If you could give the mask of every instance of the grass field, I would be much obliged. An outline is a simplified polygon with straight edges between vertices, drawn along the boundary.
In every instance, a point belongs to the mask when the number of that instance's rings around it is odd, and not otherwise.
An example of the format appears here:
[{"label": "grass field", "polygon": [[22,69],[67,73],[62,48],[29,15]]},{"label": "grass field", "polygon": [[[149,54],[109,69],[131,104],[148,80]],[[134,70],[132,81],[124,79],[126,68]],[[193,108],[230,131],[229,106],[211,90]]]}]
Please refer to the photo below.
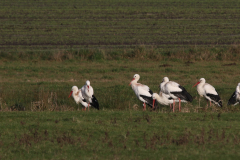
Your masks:
[{"label": "grass field", "polygon": [[[0,159],[225,159],[238,159],[240,138],[239,127],[239,106],[227,106],[227,102],[240,80],[239,65],[240,55],[239,2],[235,0],[217,0],[200,1],[191,0],[173,1],[140,0],[100,1],[96,0],[90,1],[61,0],[61,1],[44,0],[38,1],[15,0],[11,1],[0,1],[0,111],[1,116],[0,131]],[[142,104],[128,85],[135,73],[141,74],[140,82],[149,86],[153,92],[159,93],[159,85],[165,76],[185,87],[194,99],[192,103],[183,104],[181,114],[177,108],[173,114],[168,106],[162,106],[154,112],[148,108],[146,112],[142,112]],[[86,80],[90,80],[100,105],[100,111],[91,108],[89,112],[81,112],[81,106],[76,104],[73,99],[68,97],[73,85],[80,87],[84,85]],[[202,77],[215,87],[223,101],[223,108],[213,107],[207,109],[206,102],[203,98],[199,100],[198,92],[192,86]]]},{"label": "grass field", "polygon": [[[1,78],[1,107],[2,111],[11,109],[17,106],[26,110],[75,110],[77,106],[72,98],[68,98],[72,86],[76,84],[79,88],[84,85],[86,80],[90,80],[100,104],[100,108],[111,109],[116,109],[123,110],[129,108],[136,104],[141,108],[142,104],[137,99],[129,84],[134,74],[138,73],[141,77],[139,82],[148,85],[153,92],[159,93],[159,85],[164,77],[168,75],[169,79],[177,82],[186,88],[189,93],[194,97],[194,101],[190,104],[186,104],[186,107],[194,108],[199,107],[204,107],[207,102],[202,99],[199,106],[198,95],[196,89],[192,87],[200,78],[204,77],[206,81],[215,87],[223,101],[223,106],[227,108],[227,102],[233,92],[238,84],[240,75],[238,71],[239,65],[235,62],[226,61],[198,62],[186,62],[179,60],[177,62],[169,61],[162,61],[160,62],[148,60],[143,63],[137,60],[127,60],[125,61],[102,61],[98,62],[80,61],[67,61],[61,62],[45,61],[35,62],[29,61],[15,62],[2,62],[0,70]],[[37,107],[32,103],[40,103]]]},{"label": "grass field", "polygon": [[10,52],[24,52],[28,51],[33,52],[57,52],[60,50],[101,49],[107,52],[113,52],[134,49],[136,46],[143,45],[147,48],[153,48],[159,52],[177,51],[180,49],[188,49],[197,45],[206,48],[216,47],[217,48],[224,48],[234,44],[239,44],[240,40],[239,35],[240,31],[239,26],[239,4],[237,0],[232,0],[228,1],[224,0],[217,1],[213,0],[200,2],[195,0],[173,1],[174,0],[164,1],[159,1],[153,0],[149,1],[143,0],[97,1],[99,0],[90,1],[86,0],[82,1],[69,0],[67,1],[63,0],[56,2],[51,0],[33,1],[34,0],[26,1],[12,0],[14,1],[0,1],[1,8],[0,12],[1,18],[0,43],[1,51]]},{"label": "grass field", "polygon": [[1,133],[0,142],[1,148],[0,155],[2,159],[194,159],[238,159],[240,155],[238,151],[240,139],[239,130],[239,113],[224,113],[220,114],[214,113],[190,113],[164,114],[156,112],[129,111],[118,111],[104,110],[106,111],[76,112],[6,112],[1,115]]},{"label": "grass field", "polygon": [[[42,61],[36,62],[26,61],[2,62],[0,71],[1,77],[1,122],[0,143],[2,147],[0,154],[1,159],[130,159],[235,159],[239,157],[238,151],[239,147],[239,106],[226,106],[227,102],[239,81],[238,64],[228,61],[194,62],[174,61],[166,61],[160,62],[148,60],[143,63],[137,60],[103,61],[98,62],[82,61],[78,62],[72,61],[57,62],[53,61]],[[167,76],[172,80],[176,81],[184,86],[194,98],[192,103],[184,104],[180,114],[176,108],[176,113],[172,113],[168,106],[162,106],[155,112],[148,111],[142,112],[142,104],[136,97],[130,86],[128,85],[134,73],[139,73],[141,77],[140,82],[148,85],[155,92],[159,93],[159,85],[163,77]],[[100,106],[100,111],[91,108],[89,112],[77,111],[82,106],[77,106],[72,98],[68,98],[72,86],[76,85],[80,87],[85,84],[86,79],[90,79]],[[191,88],[200,77],[205,77],[208,82],[214,85],[223,100],[223,108],[214,107],[206,108],[206,101],[202,99],[199,104],[196,88]],[[16,112],[7,112],[12,110]]]}]

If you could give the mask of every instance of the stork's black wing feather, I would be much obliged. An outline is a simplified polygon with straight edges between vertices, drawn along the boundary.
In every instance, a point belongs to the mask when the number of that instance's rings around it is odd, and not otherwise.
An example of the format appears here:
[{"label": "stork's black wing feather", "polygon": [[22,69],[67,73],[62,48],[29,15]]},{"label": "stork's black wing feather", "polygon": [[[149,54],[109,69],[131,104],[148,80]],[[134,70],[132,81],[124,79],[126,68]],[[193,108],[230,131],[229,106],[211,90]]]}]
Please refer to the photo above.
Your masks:
[{"label": "stork's black wing feather", "polygon": [[83,102],[87,102],[86,99],[83,98],[82,100]]},{"label": "stork's black wing feather", "polygon": [[236,91],[234,91],[232,95],[228,101],[228,104],[226,105],[234,105],[238,103],[236,99]]},{"label": "stork's black wing feather", "polygon": [[91,105],[92,106],[97,109],[99,110],[99,105],[98,101],[94,95],[92,97],[92,103],[90,103]]},{"label": "stork's black wing feather", "polygon": [[[142,95],[139,96],[141,97],[147,102],[145,103],[151,107],[153,107],[153,98],[151,97],[146,96]],[[155,102],[154,109],[159,107],[157,102],[156,104]]]},{"label": "stork's black wing feather", "polygon": [[182,100],[186,100],[187,101],[192,102],[193,100],[192,96],[187,92],[185,88],[179,85],[179,88],[183,90],[180,92],[171,92],[171,94],[175,94],[174,95]]},{"label": "stork's black wing feather", "polygon": [[153,93],[149,88],[149,92],[152,96]]},{"label": "stork's black wing feather", "polygon": [[210,100],[217,102],[220,107],[222,107],[222,103],[221,99],[219,95],[216,95],[208,93],[206,95],[212,99]]}]

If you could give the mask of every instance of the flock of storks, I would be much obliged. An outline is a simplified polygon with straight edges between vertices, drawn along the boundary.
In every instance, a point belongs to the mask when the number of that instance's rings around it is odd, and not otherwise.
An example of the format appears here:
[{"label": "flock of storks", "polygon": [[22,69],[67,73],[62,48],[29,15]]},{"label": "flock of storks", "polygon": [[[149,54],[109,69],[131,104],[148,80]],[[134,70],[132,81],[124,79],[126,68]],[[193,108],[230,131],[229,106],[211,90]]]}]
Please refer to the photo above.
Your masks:
[{"label": "flock of storks", "polygon": [[[187,92],[185,88],[179,84],[173,81],[169,81],[169,77],[164,77],[160,85],[160,90],[159,94],[152,92],[148,86],[140,83],[137,83],[140,78],[140,74],[135,74],[130,84],[132,88],[139,100],[143,102],[143,110],[146,110],[146,104],[150,106],[153,110],[159,107],[158,102],[160,105],[170,105],[174,113],[175,103],[178,102],[179,104],[179,111],[181,111],[181,102],[192,102],[193,99],[191,95]],[[79,90],[77,86],[73,86],[69,98],[71,94],[77,104],[81,103],[83,107],[82,110],[85,110],[91,106],[99,110],[99,105],[98,101],[94,95],[94,92],[89,80],[87,80],[85,85]],[[201,78],[193,87],[197,86],[197,90],[200,96],[206,98],[209,102],[210,107],[213,103],[222,108],[222,101],[219,95],[213,86],[207,83],[205,79]],[[238,83],[236,89],[229,100],[227,105],[237,105],[240,101],[240,83]],[[157,103],[155,103],[156,99],[158,103]]]}]

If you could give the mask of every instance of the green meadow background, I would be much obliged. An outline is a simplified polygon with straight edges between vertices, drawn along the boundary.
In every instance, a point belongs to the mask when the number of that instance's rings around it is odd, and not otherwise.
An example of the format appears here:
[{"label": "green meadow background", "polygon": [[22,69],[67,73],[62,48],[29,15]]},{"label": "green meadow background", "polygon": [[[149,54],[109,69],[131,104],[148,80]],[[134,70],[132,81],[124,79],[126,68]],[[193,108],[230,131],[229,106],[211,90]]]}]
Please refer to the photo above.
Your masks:
[{"label": "green meadow background", "polygon": [[[49,0],[5,0],[0,2],[0,127],[0,159],[194,159],[239,159],[239,120],[239,106],[227,106],[228,100],[239,82],[240,38],[240,16],[239,11],[240,3],[236,0],[210,0],[206,1],[186,0],[176,1],[138,0],[94,0],[90,1],[62,0],[57,1]],[[141,77],[139,82],[148,85],[153,92],[159,93],[159,85],[165,76],[185,87],[194,99],[192,103],[183,104],[182,111],[173,113],[168,106],[162,106],[154,112],[149,109],[145,112],[142,111],[142,104],[137,98],[129,85],[132,78],[137,72]],[[76,104],[73,99],[68,97],[73,85],[81,87],[85,84],[86,80],[90,80],[100,105],[100,111],[91,108],[89,112],[81,112],[81,106]],[[205,99],[199,97],[195,88],[191,87],[202,77],[215,87],[223,101],[223,108],[214,107],[207,108]]]}]

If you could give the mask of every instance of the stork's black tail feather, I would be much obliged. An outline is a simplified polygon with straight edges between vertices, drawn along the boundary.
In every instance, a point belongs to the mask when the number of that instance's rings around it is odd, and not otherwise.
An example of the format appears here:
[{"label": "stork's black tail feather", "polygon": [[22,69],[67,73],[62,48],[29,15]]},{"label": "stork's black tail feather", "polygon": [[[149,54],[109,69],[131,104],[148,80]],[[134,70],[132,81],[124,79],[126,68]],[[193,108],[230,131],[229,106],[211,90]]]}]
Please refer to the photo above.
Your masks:
[{"label": "stork's black tail feather", "polygon": [[218,103],[219,106],[222,107],[222,100],[219,100]]},{"label": "stork's black tail feather", "polygon": [[[152,108],[153,108],[153,98],[152,97],[144,96],[145,95],[140,95],[146,102],[146,104]],[[157,102],[155,102],[154,107],[154,109],[159,108],[159,106]]]},{"label": "stork's black tail feather", "polygon": [[232,95],[228,101],[228,104],[226,105],[233,105],[237,104],[236,95],[236,91],[234,91]]},{"label": "stork's black tail feather", "polygon": [[90,103],[91,105],[92,106],[97,109],[99,110],[99,105],[98,101],[94,95],[92,97],[92,103]]},{"label": "stork's black tail feather", "polygon": [[221,108],[222,106],[222,101],[219,95],[209,94],[210,93],[206,94],[207,96],[211,98],[212,102],[217,103]]},{"label": "stork's black tail feather", "polygon": [[191,102],[193,101],[193,99],[191,95],[187,92],[185,88],[179,85],[179,88],[183,89],[182,90],[182,92],[170,92],[173,94],[177,97],[181,99],[181,100],[185,100]]}]

